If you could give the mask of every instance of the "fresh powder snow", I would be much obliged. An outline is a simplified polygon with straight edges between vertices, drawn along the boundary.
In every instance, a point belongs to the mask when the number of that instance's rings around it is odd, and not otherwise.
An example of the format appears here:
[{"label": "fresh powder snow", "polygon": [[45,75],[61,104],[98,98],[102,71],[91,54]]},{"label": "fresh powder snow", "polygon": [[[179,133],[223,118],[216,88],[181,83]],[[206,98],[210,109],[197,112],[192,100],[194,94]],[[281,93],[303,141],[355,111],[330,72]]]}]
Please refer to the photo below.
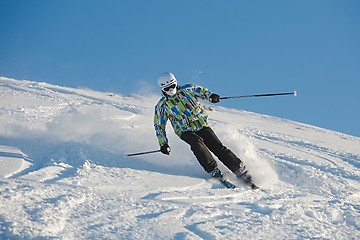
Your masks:
[{"label": "fresh powder snow", "polygon": [[360,239],[360,138],[296,122],[255,113],[221,107],[221,103],[214,105],[206,102],[211,126],[226,146],[231,149],[245,162],[261,190],[254,191],[237,179],[221,164],[225,177],[237,185],[236,189],[226,189],[205,172],[194,157],[187,144],[177,138],[168,123],[169,143],[172,149],[170,156],[157,153],[130,157],[126,154],[159,149],[153,126],[153,109],[160,95],[141,95],[123,96],[119,94],[57,86],[46,83],[12,79],[1,77],[0,85],[0,239],[221,239]]}]

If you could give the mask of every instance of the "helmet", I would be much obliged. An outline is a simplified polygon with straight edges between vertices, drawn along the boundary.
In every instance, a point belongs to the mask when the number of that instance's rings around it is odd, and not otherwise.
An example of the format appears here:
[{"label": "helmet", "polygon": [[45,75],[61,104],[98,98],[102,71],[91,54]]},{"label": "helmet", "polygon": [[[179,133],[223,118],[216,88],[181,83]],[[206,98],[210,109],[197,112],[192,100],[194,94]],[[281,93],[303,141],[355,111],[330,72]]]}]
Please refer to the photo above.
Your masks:
[{"label": "helmet", "polygon": [[169,72],[164,72],[158,79],[158,84],[165,93],[171,96],[175,95],[176,93],[177,81],[173,73]]},{"label": "helmet", "polygon": [[168,87],[174,84],[178,85],[177,84],[177,81],[173,73],[169,72],[164,72],[158,79],[158,84],[164,91],[164,88]]}]

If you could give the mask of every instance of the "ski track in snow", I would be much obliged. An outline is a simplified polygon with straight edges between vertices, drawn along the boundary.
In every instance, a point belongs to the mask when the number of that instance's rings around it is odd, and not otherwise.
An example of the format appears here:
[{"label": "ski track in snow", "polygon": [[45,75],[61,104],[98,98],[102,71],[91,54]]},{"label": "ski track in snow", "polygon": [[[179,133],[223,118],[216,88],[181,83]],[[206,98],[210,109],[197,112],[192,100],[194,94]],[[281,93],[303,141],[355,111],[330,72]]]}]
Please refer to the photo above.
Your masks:
[{"label": "ski track in snow", "polygon": [[124,96],[85,89],[76,89],[35,82],[0,78],[0,92],[2,100],[0,106],[0,239],[232,239],[360,239],[360,139],[355,137],[303,124],[254,113],[215,106],[209,112],[211,124],[221,140],[244,161],[262,188],[255,192],[239,181],[220,164],[226,177],[237,185],[237,189],[227,190],[218,182],[210,179],[193,157],[187,145],[183,143],[173,134],[169,134],[170,144],[173,150],[170,157],[157,154],[128,158],[126,153],[150,150],[158,147],[152,125],[152,111],[158,97]]}]

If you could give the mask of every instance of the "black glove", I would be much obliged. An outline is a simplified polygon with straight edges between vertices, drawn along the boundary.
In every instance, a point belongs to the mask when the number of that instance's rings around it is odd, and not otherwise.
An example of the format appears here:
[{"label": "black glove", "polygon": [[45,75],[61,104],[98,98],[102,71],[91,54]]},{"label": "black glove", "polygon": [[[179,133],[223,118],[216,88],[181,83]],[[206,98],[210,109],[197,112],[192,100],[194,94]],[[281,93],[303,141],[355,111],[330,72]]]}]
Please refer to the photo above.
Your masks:
[{"label": "black glove", "polygon": [[210,102],[214,103],[218,103],[220,100],[220,96],[217,94],[214,93],[210,95],[209,100]]},{"label": "black glove", "polygon": [[168,144],[164,144],[166,145],[162,145],[160,148],[161,153],[168,155],[170,154],[171,149]]}]

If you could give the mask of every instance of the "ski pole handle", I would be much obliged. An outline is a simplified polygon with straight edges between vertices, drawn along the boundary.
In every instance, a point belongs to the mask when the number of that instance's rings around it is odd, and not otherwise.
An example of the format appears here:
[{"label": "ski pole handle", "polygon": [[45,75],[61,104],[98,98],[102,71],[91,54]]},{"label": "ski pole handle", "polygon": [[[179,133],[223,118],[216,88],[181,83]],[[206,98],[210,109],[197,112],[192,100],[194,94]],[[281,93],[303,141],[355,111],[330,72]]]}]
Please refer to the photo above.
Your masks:
[{"label": "ski pole handle", "polygon": [[227,99],[242,98],[259,97],[274,96],[291,95],[297,96],[298,94],[298,92],[296,91],[293,92],[279,93],[260,94],[250,95],[235,96],[227,97],[220,97],[220,99]]},{"label": "ski pole handle", "polygon": [[160,152],[160,150],[152,150],[154,151],[141,152],[137,153],[127,154],[127,156],[134,156],[148,154]]}]

